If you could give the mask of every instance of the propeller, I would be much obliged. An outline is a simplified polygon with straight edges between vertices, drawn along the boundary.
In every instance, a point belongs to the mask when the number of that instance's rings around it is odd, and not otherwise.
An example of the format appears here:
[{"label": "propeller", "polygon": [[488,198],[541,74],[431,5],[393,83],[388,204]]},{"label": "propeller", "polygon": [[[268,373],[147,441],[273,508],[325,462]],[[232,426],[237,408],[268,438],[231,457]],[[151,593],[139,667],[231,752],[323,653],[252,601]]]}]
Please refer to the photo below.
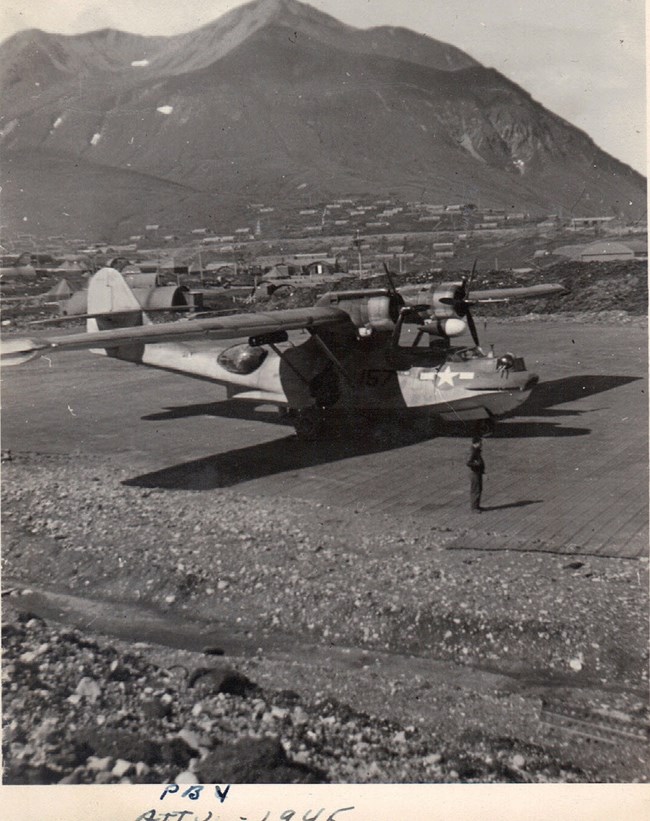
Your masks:
[{"label": "propeller", "polygon": [[453,306],[458,316],[466,320],[469,331],[476,347],[480,347],[479,339],[475,323],[470,310],[470,306],[474,304],[469,298],[471,285],[476,269],[477,261],[475,258],[469,278],[463,276],[460,288],[456,294],[452,297],[442,297],[439,302]]},{"label": "propeller", "polygon": [[401,301],[403,305],[403,300],[401,296],[398,292],[393,279],[392,273],[384,261],[383,266],[388,280],[389,286],[389,291],[392,297],[394,297]]},{"label": "propeller", "polygon": [[465,298],[469,299],[469,294],[471,287],[472,281],[474,277],[476,271],[477,263],[477,259],[475,258],[470,274],[469,279],[464,278],[463,283],[465,287]]},{"label": "propeller", "polygon": [[[405,305],[405,301],[403,297],[398,291],[393,278],[393,271],[392,273],[384,261],[383,265],[388,281],[388,290],[391,301],[393,305],[397,306],[397,313],[401,316],[408,314],[414,313],[415,309]],[[395,316],[393,321],[397,321],[397,316]]]},{"label": "propeller", "polygon": [[398,290],[393,279],[394,274],[384,261],[383,265],[389,285],[388,290],[390,297],[399,307],[400,313],[403,315],[408,315],[420,317],[420,313],[428,307],[424,305],[418,306],[407,305],[403,296]]}]

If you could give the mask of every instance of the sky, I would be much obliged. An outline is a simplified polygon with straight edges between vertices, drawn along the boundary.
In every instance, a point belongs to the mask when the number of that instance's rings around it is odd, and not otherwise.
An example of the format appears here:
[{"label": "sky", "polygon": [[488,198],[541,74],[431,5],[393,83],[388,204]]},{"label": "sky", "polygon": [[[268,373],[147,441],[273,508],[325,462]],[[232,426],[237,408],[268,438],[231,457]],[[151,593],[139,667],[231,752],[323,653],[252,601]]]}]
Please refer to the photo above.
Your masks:
[{"label": "sky", "polygon": [[[538,102],[588,133],[601,148],[646,175],[646,115],[645,0],[462,0],[332,0],[309,0],[311,5],[350,25],[363,28],[379,25],[403,26],[459,47],[486,66],[496,68],[531,94]],[[202,26],[242,3],[238,0],[28,0],[2,0],[0,7],[0,40],[23,28],[39,28],[52,32],[71,34],[107,27],[151,35],[173,35]]]}]

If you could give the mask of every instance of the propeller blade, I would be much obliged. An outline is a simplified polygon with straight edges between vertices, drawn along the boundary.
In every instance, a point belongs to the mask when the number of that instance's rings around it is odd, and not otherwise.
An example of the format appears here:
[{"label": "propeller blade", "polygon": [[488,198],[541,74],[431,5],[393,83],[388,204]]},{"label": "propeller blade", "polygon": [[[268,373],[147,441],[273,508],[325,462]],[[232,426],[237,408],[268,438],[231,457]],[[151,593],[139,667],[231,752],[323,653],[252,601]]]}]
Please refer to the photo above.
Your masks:
[{"label": "propeller blade", "polygon": [[476,271],[477,263],[477,258],[475,258],[471,271],[469,278],[466,282],[466,286],[464,296],[466,300],[469,296],[471,285]]},{"label": "propeller blade", "polygon": [[467,324],[476,347],[480,347],[479,339],[476,327],[472,316],[468,307],[465,314],[466,321],[467,319]]},{"label": "propeller blade", "polygon": [[393,295],[397,295],[397,290],[392,277],[392,273],[384,261],[383,265],[389,284],[389,289]]}]

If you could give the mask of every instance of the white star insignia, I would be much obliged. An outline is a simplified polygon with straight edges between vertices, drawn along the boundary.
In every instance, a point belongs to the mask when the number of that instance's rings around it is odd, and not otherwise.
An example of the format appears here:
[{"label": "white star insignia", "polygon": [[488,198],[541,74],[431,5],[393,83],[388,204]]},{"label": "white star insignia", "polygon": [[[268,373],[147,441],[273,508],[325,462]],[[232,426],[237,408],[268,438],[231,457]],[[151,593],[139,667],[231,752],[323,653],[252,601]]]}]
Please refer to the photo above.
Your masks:
[{"label": "white star insignia", "polygon": [[437,384],[441,385],[445,384],[453,387],[454,383],[453,381],[454,377],[458,376],[458,373],[452,371],[448,364],[444,371],[439,371],[437,375]]}]

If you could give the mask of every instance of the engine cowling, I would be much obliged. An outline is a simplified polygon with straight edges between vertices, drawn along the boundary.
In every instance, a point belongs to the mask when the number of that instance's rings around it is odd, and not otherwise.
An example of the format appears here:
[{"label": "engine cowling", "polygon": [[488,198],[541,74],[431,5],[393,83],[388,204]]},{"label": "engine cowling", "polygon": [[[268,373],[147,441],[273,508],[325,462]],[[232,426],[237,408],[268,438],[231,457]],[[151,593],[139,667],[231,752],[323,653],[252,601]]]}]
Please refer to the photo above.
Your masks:
[{"label": "engine cowling", "polygon": [[[462,286],[457,284],[448,284],[444,283],[433,290],[431,298],[431,312],[434,318],[440,320],[461,316],[457,306],[462,300],[464,296],[464,292]],[[448,301],[442,302],[443,299]]]},{"label": "engine cowling", "polygon": [[391,292],[385,289],[370,291],[366,290],[354,291],[328,292],[320,298],[316,304],[335,307],[344,311],[350,316],[351,320],[357,328],[363,328],[374,331],[383,331],[392,332],[399,317],[400,311],[404,304],[404,300],[399,294]]},{"label": "engine cowling", "polygon": [[464,296],[463,286],[457,283],[443,283],[428,291],[410,299],[411,304],[418,301],[418,310],[425,311],[428,317],[424,323],[424,329],[428,334],[446,338],[459,336],[467,330],[467,324],[461,311],[461,307]]},{"label": "engine cowling", "polygon": [[377,296],[369,298],[366,302],[365,309],[361,311],[361,315],[364,326],[377,330],[384,330],[389,331],[393,329],[399,315],[399,310],[401,306],[392,296]]}]

